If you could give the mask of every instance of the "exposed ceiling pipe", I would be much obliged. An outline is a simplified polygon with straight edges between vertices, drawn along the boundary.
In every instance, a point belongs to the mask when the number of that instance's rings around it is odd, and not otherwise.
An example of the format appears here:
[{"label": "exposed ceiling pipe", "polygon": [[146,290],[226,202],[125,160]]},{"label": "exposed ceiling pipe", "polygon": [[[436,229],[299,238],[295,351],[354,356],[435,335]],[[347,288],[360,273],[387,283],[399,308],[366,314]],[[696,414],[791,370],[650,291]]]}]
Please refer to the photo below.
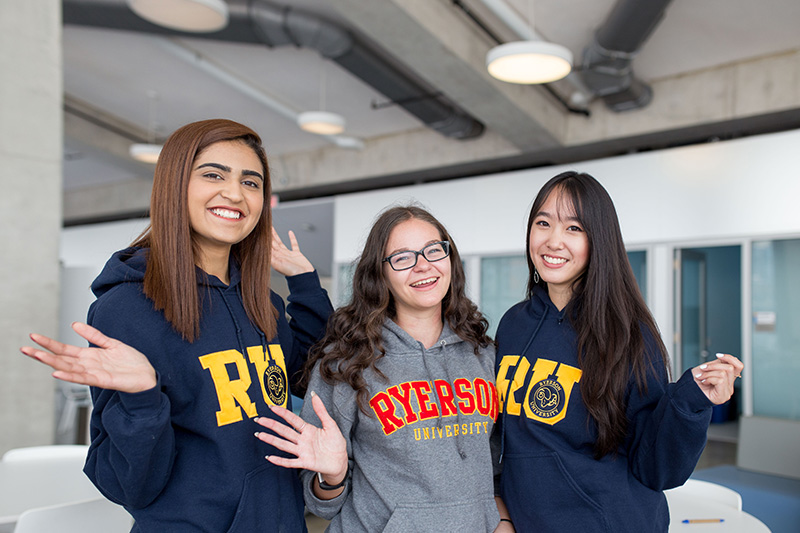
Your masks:
[{"label": "exposed ceiling pipe", "polygon": [[619,112],[644,107],[652,100],[652,90],[650,86],[634,76],[632,69],[632,60],[660,22],[671,0],[618,0],[602,25],[596,30],[594,41],[584,51],[581,70],[581,74],[586,85],[595,95],[602,98],[609,109]]},{"label": "exposed ceiling pipe", "polygon": [[205,34],[190,34],[161,27],[150,23],[135,15],[125,4],[111,0],[63,0],[63,19],[65,24],[81,25],[157,34],[260,44],[275,47],[288,45],[311,48],[338,64],[419,119],[427,126],[450,138],[467,139],[482,135],[484,126],[445,97],[426,87],[387,61],[375,50],[341,26],[312,14],[277,5],[265,0],[253,0],[245,4],[230,2],[229,25],[221,31]]},{"label": "exposed ceiling pipe", "polygon": [[[165,38],[158,43],[163,50],[205,72],[221,82],[258,102],[294,123],[298,121],[299,112],[286,104],[280,101],[220,66],[210,61],[195,51],[176,41]],[[341,148],[356,149],[363,149],[364,145],[362,140],[354,137],[339,135],[323,135],[329,142]]]}]

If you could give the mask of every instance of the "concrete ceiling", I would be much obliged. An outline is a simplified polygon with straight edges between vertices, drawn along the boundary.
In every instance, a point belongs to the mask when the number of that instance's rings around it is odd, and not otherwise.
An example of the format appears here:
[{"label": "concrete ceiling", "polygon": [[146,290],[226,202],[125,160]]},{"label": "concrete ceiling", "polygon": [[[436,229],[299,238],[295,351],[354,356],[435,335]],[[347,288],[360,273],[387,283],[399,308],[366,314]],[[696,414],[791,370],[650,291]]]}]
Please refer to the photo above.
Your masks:
[{"label": "concrete ceiling", "polygon": [[[674,0],[631,64],[636,77],[653,87],[653,100],[645,107],[618,114],[583,89],[579,72],[548,86],[515,86],[491,79],[484,66],[486,52],[499,41],[516,40],[518,31],[483,0],[286,0],[269,1],[334,22],[374,49],[384,59],[485,126],[482,135],[463,140],[442,135],[348,71],[309,48],[217,40],[188,34],[178,36],[111,28],[106,22],[70,22],[70,8],[102,5],[125,9],[125,0],[64,0],[63,54],[65,111],[64,214],[66,223],[119,218],[146,211],[153,167],[133,161],[127,153],[131,142],[161,141],[178,126],[196,120],[221,116],[246,123],[261,134],[271,160],[274,191],[284,199],[314,198],[342,192],[578,160],[800,126],[800,3],[795,0]],[[503,0],[518,23],[532,18],[537,34],[571,49],[578,62],[616,2],[609,0]],[[347,140],[357,140],[361,148],[342,148],[335,141],[300,131],[291,115],[319,107],[323,78],[325,109],[345,115]],[[232,13],[245,11],[247,0],[228,0]]]}]

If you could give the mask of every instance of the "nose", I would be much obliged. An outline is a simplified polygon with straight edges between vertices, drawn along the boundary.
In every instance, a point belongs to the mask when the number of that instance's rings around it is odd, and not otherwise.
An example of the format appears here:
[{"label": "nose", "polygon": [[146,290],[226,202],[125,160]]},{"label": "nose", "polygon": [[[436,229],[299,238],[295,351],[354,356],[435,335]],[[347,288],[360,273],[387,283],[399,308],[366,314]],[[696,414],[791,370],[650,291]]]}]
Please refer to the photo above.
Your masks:
[{"label": "nose", "polygon": [[421,253],[417,258],[417,262],[414,267],[414,271],[426,271],[431,268],[431,264]]},{"label": "nose", "polygon": [[549,249],[558,250],[564,247],[563,240],[563,235],[561,231],[557,229],[553,229],[549,234],[546,243]]},{"label": "nose", "polygon": [[242,190],[242,185],[236,180],[226,180],[223,186],[220,191],[220,195],[224,198],[234,202],[242,201],[243,197]]}]

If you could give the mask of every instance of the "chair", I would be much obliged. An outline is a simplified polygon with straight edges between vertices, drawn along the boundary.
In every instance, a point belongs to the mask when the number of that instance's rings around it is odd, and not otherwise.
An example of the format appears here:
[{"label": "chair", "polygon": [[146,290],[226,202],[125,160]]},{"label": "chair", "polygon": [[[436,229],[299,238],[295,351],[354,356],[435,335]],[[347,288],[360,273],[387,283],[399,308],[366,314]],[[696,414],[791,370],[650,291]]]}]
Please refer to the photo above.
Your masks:
[{"label": "chair", "polygon": [[50,533],[56,531],[60,533],[128,533],[132,527],[133,519],[124,508],[102,497],[88,500],[45,507],[30,509],[21,514],[14,529],[14,533]]},{"label": "chair", "polygon": [[718,502],[736,509],[742,512],[742,499],[739,493],[727,487],[713,483],[699,480],[689,479],[684,485],[676,488],[664,491],[668,501],[668,504],[677,499],[684,498],[695,498],[699,500]]},{"label": "chair", "polygon": [[6,452],[0,461],[0,526],[14,523],[23,512],[30,509],[98,498],[103,497],[83,472],[87,446],[57,445],[15,449]]},{"label": "chair", "polygon": [[19,448],[8,450],[2,457],[1,461],[5,462],[12,461],[10,462],[33,460],[48,460],[53,459],[74,461],[82,466],[86,458],[89,446],[85,445],[51,445],[49,446],[39,446]]}]

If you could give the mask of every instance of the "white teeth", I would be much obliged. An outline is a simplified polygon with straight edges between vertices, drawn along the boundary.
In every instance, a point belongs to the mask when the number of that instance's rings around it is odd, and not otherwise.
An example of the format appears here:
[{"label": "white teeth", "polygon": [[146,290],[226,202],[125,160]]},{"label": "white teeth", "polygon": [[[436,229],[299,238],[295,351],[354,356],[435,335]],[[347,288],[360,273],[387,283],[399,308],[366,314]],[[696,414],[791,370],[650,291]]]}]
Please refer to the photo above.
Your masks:
[{"label": "white teeth", "polygon": [[432,278],[425,279],[411,284],[412,287],[417,287],[430,284],[436,281],[438,279],[435,277],[430,277]]},{"label": "white teeth", "polygon": [[550,264],[554,264],[556,265],[565,263],[567,260],[563,258],[559,258],[547,256],[546,255],[542,257],[544,261]]},{"label": "white teeth", "polygon": [[223,209],[217,208],[210,211],[218,216],[229,219],[238,219],[242,216],[239,212]]}]

